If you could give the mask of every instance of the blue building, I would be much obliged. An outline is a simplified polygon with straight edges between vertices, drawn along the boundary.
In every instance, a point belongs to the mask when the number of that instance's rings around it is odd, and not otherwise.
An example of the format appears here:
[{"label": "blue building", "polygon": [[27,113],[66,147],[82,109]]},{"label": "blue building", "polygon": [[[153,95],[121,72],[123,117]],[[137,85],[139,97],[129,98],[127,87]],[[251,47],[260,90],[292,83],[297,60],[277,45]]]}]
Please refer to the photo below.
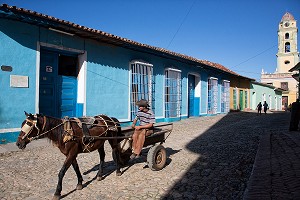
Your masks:
[{"label": "blue building", "polygon": [[19,131],[21,124],[25,117],[23,112],[40,113],[60,118],[64,116],[92,116],[100,114],[117,117],[121,122],[130,122],[136,110],[135,102],[142,98],[147,99],[155,113],[157,121],[174,121],[194,116],[199,116],[229,112],[229,85],[231,77],[243,77],[221,65],[141,43],[59,19],[32,11],[3,4],[0,8],[0,39],[1,43],[0,54],[1,67],[0,74],[0,133],[10,133]]}]

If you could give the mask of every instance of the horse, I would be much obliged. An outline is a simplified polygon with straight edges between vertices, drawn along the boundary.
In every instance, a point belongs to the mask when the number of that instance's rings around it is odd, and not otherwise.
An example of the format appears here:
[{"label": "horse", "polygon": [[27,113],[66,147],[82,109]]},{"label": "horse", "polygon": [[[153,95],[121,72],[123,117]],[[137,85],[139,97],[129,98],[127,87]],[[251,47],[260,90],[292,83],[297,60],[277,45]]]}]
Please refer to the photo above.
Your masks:
[{"label": "horse", "polygon": [[27,144],[36,139],[48,137],[57,148],[66,156],[64,163],[58,174],[58,181],[55,193],[53,199],[61,199],[62,183],[63,177],[68,169],[71,165],[76,173],[78,180],[76,188],[77,190],[81,190],[83,188],[82,184],[83,180],[76,158],[79,153],[87,153],[98,149],[100,160],[99,169],[97,173],[97,180],[102,180],[103,166],[105,157],[104,146],[104,142],[108,140],[113,152],[113,158],[116,164],[116,175],[120,177],[121,173],[120,168],[122,164],[122,156],[119,151],[118,144],[122,139],[122,134],[119,122],[116,118],[112,118],[105,115],[101,115],[95,116],[93,121],[88,129],[87,128],[86,123],[82,123],[76,118],[68,118],[60,119],[39,114],[29,114],[25,112],[26,118],[22,123],[21,130],[16,143],[19,149],[25,149]]}]

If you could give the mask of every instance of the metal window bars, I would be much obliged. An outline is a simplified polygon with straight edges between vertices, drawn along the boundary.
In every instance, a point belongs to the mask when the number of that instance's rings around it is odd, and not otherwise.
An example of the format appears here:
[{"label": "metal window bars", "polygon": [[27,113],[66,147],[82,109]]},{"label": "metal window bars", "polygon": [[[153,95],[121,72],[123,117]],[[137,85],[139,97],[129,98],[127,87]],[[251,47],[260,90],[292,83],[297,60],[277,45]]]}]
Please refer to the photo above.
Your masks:
[{"label": "metal window bars", "polygon": [[216,114],[217,112],[218,93],[218,80],[214,78],[209,78],[208,81],[208,104],[207,113],[210,114]]},{"label": "metal window bars", "polygon": [[225,80],[223,80],[221,90],[221,112],[229,112],[230,102],[229,103],[230,99],[230,82]]},{"label": "metal window bars", "polygon": [[181,71],[177,70],[167,69],[165,71],[165,117],[167,118],[171,118],[180,117],[181,113],[181,102],[182,98],[181,87]]},{"label": "metal window bars", "polygon": [[131,73],[131,91],[130,108],[131,120],[133,120],[138,109],[136,105],[136,102],[141,99],[143,99],[147,100],[150,106],[154,113],[155,108],[154,105],[154,85],[153,70],[153,66],[152,64],[136,61],[134,61],[130,63]]}]

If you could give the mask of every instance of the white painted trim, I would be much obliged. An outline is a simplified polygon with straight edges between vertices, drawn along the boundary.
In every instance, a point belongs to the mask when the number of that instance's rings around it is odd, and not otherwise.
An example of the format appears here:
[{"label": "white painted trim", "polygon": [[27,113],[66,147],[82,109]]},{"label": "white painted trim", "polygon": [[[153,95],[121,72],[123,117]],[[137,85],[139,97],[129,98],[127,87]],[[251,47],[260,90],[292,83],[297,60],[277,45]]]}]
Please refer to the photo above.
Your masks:
[{"label": "white painted trim", "polygon": [[40,44],[38,41],[37,43],[36,60],[36,84],[35,101],[35,113],[39,113],[39,93],[40,77]]},{"label": "white painted trim", "polygon": [[168,68],[164,70],[164,73],[162,79],[163,77],[163,85],[162,100],[163,100],[162,104],[163,110],[162,108],[163,112],[163,118],[166,118],[166,114],[164,113],[166,113],[165,109],[166,105],[165,107],[166,101],[165,103],[166,90],[165,92],[166,87],[164,86],[166,86],[165,81],[166,83],[166,70],[170,70],[172,69]]},{"label": "white painted trim", "polygon": [[153,67],[153,64],[151,64],[141,60],[133,60],[129,63],[132,64],[140,64]]},{"label": "white painted trim", "polygon": [[84,54],[86,52],[83,50],[75,49],[71,48],[63,47],[65,46],[60,46],[52,44],[44,43],[45,42],[40,42],[40,46],[45,47],[51,48],[53,49],[57,49],[65,51],[72,52],[80,54]]},{"label": "white painted trim", "polygon": [[179,72],[181,73],[182,71],[178,69],[172,68],[165,68],[165,72],[167,70]]},{"label": "white painted trim", "polygon": [[78,60],[80,64],[81,64],[80,69],[78,76],[78,80],[77,97],[77,103],[82,103],[83,105],[83,116],[86,116],[86,87],[87,65],[87,53],[86,50],[84,54],[82,54],[78,55]]},{"label": "white painted trim", "polygon": [[0,133],[13,132],[17,132],[21,130],[21,128],[10,128],[8,129],[0,129]]},{"label": "white painted trim", "polygon": [[128,79],[128,90],[129,88],[128,93],[128,102],[127,100],[128,104],[128,120],[130,120],[131,114],[131,109],[130,105],[131,101],[131,86],[132,80],[131,82],[132,77],[132,73],[131,64],[135,64],[132,62],[129,63]]}]

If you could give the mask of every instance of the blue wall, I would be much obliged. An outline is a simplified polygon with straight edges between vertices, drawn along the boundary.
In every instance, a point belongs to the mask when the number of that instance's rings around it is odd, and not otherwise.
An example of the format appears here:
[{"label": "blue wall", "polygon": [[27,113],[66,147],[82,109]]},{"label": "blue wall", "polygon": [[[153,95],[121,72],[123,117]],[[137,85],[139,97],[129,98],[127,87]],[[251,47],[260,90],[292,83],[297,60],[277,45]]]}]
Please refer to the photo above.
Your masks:
[{"label": "blue wall", "polygon": [[[0,89],[1,87],[0,96],[0,129],[18,128],[25,117],[24,111],[31,112],[35,112],[35,107],[36,73],[36,53],[35,49],[36,47],[37,27],[23,24],[23,23],[9,21],[0,19],[0,39],[1,43],[0,54],[0,65],[12,66],[12,71],[10,72],[0,70]],[[29,76],[29,88],[18,88],[10,87],[10,76],[12,75]]]},{"label": "blue wall", "polygon": [[[25,118],[24,111],[35,113],[35,105],[37,104],[36,93],[36,71],[39,66],[39,62],[37,65],[37,53],[38,41],[49,46],[54,45],[63,49],[75,49],[79,51],[86,52],[87,57],[86,86],[86,115],[91,116],[102,114],[113,116],[124,121],[129,120],[130,107],[129,106],[130,95],[129,76],[129,62],[135,59],[143,60],[149,63],[153,64],[153,71],[155,82],[155,114],[158,121],[168,121],[168,119],[164,119],[164,80],[165,68],[173,68],[181,70],[182,84],[182,108],[181,112],[182,118],[186,118],[188,114],[188,90],[187,86],[188,82],[188,73],[194,73],[199,74],[201,87],[200,100],[201,104],[196,113],[201,116],[207,114],[207,78],[213,76],[217,78],[220,85],[222,79],[226,78],[220,72],[216,72],[198,67],[178,61],[110,45],[88,39],[83,39],[76,36],[69,36],[39,27],[10,20],[0,19],[0,39],[1,43],[0,54],[0,65],[8,65],[13,67],[12,72],[0,71],[0,82],[1,86],[0,99],[0,130],[20,128],[21,123]],[[20,75],[29,77],[29,88],[14,88],[10,87],[10,75]],[[220,112],[220,103],[218,103],[218,112]],[[82,104],[78,108],[83,109]]]}]

